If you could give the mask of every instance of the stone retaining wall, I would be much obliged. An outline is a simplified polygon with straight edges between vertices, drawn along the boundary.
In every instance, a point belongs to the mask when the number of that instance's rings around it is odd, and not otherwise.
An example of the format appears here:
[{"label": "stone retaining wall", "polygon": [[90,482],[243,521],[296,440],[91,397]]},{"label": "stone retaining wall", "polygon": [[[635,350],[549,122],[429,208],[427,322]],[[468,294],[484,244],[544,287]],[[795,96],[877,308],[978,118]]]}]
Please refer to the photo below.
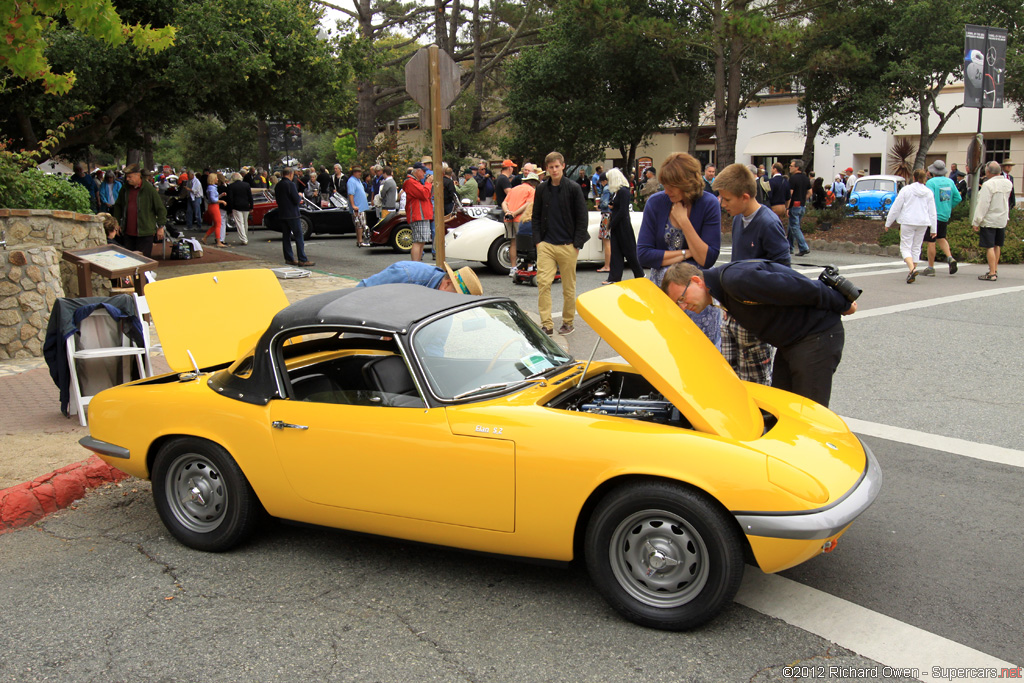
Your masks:
[{"label": "stone retaining wall", "polygon": [[[79,296],[76,269],[62,258],[64,251],[106,245],[106,238],[101,219],[96,215],[57,210],[0,209],[0,228],[4,231],[8,250],[23,249],[36,245],[54,247],[57,251],[60,270],[60,283],[65,296],[74,297]],[[93,274],[93,295],[105,296],[110,294],[110,281]]]},{"label": "stone retaining wall", "polygon": [[[6,247],[0,251],[0,360],[15,358],[41,357],[50,312],[57,298],[78,295],[77,270],[62,258],[64,250],[87,248],[107,244],[101,219],[96,216],[64,211],[0,209],[0,226],[6,240]],[[109,280],[93,275],[93,295],[105,296],[110,294]]]}]

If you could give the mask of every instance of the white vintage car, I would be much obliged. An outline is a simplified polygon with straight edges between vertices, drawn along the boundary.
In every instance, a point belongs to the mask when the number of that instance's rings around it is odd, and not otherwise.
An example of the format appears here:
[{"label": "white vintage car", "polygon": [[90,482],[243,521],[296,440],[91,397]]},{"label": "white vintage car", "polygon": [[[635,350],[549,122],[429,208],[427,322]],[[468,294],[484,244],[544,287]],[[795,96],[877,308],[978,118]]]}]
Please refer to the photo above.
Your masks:
[{"label": "white vintage car", "polygon": [[[510,248],[511,240],[505,237],[505,229],[502,223],[487,217],[482,217],[471,221],[447,233],[445,241],[445,259],[476,261],[484,263],[496,274],[507,274],[512,264],[510,256]],[[591,210],[588,214],[588,229],[590,237],[579,253],[578,262],[603,263],[605,259],[603,242],[598,238],[601,213]],[[643,216],[642,212],[631,211],[630,216],[635,235],[638,234]]]}]

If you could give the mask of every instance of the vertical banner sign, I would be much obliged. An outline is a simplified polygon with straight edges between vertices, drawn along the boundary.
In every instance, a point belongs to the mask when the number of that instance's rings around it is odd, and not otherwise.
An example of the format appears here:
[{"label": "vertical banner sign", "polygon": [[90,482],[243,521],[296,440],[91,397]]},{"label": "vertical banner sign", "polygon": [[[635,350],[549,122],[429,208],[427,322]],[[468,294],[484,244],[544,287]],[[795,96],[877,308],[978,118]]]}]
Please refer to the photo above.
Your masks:
[{"label": "vertical banner sign", "polygon": [[1006,66],[1007,30],[998,28],[972,25],[966,25],[964,60],[964,106],[974,108],[1002,108]]}]

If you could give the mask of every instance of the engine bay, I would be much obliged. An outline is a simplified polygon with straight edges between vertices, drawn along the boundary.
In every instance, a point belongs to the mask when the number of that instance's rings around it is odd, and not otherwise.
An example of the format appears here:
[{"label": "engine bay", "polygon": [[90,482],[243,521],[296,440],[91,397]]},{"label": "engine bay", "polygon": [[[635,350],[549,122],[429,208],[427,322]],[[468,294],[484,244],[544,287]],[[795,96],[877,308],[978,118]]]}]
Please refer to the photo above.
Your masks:
[{"label": "engine bay", "polygon": [[691,429],[692,426],[679,410],[640,375],[615,371],[603,373],[593,377],[548,403],[547,407],[570,411],[615,416]]}]

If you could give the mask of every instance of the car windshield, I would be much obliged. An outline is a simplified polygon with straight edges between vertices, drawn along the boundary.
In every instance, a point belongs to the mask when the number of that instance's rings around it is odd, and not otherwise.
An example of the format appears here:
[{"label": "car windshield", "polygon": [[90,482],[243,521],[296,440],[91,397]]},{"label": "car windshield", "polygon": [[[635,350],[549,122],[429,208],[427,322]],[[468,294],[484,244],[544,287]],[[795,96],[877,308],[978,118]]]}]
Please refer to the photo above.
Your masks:
[{"label": "car windshield", "polygon": [[863,192],[873,191],[877,192],[895,192],[895,185],[894,181],[885,179],[865,179],[857,182],[855,186],[857,192]]},{"label": "car windshield", "polygon": [[559,347],[512,302],[495,302],[459,311],[433,321],[417,330],[412,337],[412,343],[433,393],[443,401],[486,395],[518,386],[530,379],[547,375],[553,370],[573,362],[573,358]]}]

